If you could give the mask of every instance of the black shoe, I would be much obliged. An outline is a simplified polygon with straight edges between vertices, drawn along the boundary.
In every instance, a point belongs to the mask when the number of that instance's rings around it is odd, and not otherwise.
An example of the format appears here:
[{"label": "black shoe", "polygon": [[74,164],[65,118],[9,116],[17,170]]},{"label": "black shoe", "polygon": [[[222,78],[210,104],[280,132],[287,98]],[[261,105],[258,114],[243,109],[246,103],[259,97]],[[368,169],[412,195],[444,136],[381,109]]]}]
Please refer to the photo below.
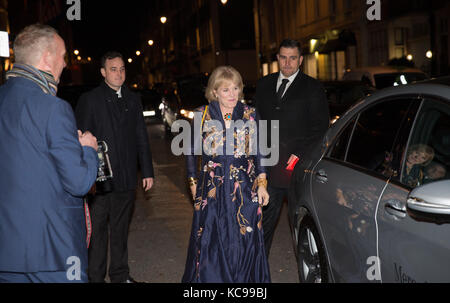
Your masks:
[{"label": "black shoe", "polygon": [[123,283],[140,283],[136,281],[131,277],[129,277],[129,278],[122,282]]}]

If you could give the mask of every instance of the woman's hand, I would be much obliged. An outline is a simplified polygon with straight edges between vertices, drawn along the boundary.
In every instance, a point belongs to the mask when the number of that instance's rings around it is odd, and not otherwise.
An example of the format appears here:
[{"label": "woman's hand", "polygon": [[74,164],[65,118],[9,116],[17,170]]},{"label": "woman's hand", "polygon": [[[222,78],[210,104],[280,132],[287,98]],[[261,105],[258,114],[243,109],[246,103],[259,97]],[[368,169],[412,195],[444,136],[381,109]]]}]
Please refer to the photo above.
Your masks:
[{"label": "woman's hand", "polygon": [[262,173],[260,174],[259,174],[256,180],[256,183],[258,187],[257,192],[258,197],[258,201],[261,206],[266,206],[269,202],[269,195],[267,191],[267,177],[266,173]]},{"label": "woman's hand", "polygon": [[192,197],[195,202],[196,190],[196,185],[190,185],[190,189],[192,196]]},{"label": "woman's hand", "polygon": [[258,197],[258,201],[261,206],[267,206],[269,202],[269,195],[266,188],[262,186],[259,186],[257,191]]}]

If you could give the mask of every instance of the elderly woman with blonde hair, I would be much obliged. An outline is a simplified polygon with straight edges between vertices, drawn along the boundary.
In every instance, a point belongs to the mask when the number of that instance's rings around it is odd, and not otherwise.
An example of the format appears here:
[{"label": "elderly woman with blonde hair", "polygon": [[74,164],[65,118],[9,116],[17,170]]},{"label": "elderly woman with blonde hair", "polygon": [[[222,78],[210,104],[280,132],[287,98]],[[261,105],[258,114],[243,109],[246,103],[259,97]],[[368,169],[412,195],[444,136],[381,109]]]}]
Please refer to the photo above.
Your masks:
[{"label": "elderly woman with blonde hair", "polygon": [[[210,104],[197,109],[202,118],[201,139],[203,143],[200,171],[197,171],[197,156],[192,154],[186,156],[188,178],[191,192],[194,202],[194,215],[185,270],[182,281],[187,283],[198,282],[252,283],[271,282],[267,258],[265,254],[262,224],[262,209],[269,201],[265,168],[261,164],[261,156],[258,145],[250,143],[256,136],[259,119],[255,109],[242,103],[243,81],[238,71],[230,66],[220,66],[211,73],[205,95]],[[224,135],[232,131],[232,136]],[[240,121],[244,123],[233,123]]]}]

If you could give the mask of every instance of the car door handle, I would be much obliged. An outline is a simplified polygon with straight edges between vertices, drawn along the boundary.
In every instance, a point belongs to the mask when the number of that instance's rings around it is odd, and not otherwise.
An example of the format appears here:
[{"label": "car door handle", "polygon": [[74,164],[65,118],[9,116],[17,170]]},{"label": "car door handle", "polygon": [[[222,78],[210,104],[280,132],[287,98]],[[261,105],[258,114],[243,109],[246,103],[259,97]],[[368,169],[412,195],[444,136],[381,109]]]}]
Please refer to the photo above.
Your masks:
[{"label": "car door handle", "polygon": [[328,179],[327,175],[325,171],[321,169],[322,170],[318,170],[315,174],[316,181],[320,182],[321,183],[325,183],[329,180]]},{"label": "car door handle", "polygon": [[406,216],[407,215],[406,210],[406,205],[403,203],[397,200],[389,200],[385,205],[385,211],[389,214],[393,216],[397,219],[404,219]]}]

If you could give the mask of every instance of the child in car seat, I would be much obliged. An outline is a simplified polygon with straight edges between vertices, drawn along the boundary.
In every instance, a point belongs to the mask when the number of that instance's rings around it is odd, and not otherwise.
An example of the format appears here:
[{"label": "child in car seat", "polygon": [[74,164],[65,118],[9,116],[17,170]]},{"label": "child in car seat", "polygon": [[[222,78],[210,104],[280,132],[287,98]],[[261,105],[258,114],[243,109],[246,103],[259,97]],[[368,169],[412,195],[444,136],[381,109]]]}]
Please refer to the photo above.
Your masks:
[{"label": "child in car seat", "polygon": [[433,148],[427,145],[423,144],[417,144],[410,147],[407,153],[406,158],[406,165],[405,165],[402,177],[402,183],[403,183],[413,188],[423,184],[424,174],[424,167],[428,165],[432,161],[434,157],[434,152]]}]

